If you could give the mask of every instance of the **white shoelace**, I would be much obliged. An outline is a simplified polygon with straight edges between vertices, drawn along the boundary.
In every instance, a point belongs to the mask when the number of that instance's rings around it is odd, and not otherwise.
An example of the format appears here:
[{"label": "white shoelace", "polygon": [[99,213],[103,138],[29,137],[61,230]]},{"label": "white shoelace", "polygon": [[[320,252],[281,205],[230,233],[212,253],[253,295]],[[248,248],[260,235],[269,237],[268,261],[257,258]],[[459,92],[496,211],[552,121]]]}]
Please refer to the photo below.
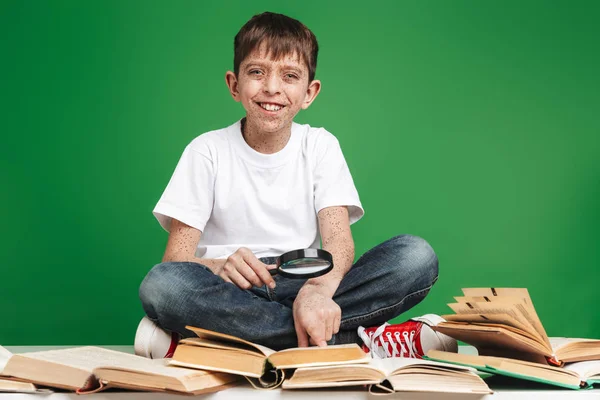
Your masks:
[{"label": "white shoelace", "polygon": [[401,339],[400,332],[394,332],[393,337],[391,332],[386,332],[384,337],[383,333],[389,324],[385,323],[370,333],[366,332],[364,327],[360,326],[358,329],[358,334],[362,341],[370,350],[371,357],[381,359],[391,357],[400,357],[417,358],[417,350],[415,340],[414,342],[415,331],[411,329],[410,334],[406,331],[402,332],[402,336],[404,339],[404,343]]}]

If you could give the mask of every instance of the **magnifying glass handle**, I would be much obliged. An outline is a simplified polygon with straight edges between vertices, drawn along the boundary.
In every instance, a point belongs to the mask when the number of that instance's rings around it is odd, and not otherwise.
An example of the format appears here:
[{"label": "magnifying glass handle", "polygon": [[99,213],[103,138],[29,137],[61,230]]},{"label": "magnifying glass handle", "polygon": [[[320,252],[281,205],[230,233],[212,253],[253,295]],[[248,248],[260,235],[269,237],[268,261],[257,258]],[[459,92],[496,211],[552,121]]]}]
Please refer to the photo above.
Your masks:
[{"label": "magnifying glass handle", "polygon": [[276,268],[272,269],[270,269],[269,272],[271,276],[274,276],[278,274],[278,269]]}]

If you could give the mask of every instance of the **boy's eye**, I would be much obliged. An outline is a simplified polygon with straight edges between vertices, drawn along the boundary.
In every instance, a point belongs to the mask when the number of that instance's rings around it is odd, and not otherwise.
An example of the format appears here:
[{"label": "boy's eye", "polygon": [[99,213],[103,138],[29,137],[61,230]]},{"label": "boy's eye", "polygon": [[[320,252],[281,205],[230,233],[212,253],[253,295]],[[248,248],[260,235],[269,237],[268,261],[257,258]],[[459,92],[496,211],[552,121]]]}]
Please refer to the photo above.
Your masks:
[{"label": "boy's eye", "polygon": [[286,78],[295,79],[297,79],[297,76],[294,74],[288,73],[290,74],[286,74]]},{"label": "boy's eye", "polygon": [[262,71],[258,70],[253,70],[249,71],[249,74],[253,75],[257,75],[262,73]]}]

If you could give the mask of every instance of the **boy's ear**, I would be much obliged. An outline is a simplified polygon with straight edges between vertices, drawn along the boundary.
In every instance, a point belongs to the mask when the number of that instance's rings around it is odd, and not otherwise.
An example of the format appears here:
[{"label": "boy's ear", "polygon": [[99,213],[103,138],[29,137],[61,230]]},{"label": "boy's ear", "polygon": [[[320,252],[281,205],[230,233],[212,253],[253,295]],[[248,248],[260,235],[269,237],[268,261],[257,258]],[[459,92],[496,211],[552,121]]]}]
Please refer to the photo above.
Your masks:
[{"label": "boy's ear", "polygon": [[238,81],[236,76],[234,72],[230,71],[227,71],[225,77],[226,83],[227,85],[231,95],[236,102],[242,101],[241,100],[239,95],[238,86]]},{"label": "boy's ear", "polygon": [[302,109],[307,109],[315,99],[319,93],[321,89],[321,82],[318,80],[313,80],[309,85],[306,94],[305,99],[302,105]]}]

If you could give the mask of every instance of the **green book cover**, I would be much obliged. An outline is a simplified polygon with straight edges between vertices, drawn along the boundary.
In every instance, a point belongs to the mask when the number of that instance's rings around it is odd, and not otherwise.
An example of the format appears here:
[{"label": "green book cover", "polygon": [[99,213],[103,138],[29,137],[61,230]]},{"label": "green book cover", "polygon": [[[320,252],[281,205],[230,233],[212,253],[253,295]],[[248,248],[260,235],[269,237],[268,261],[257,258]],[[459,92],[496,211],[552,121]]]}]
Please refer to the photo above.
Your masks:
[{"label": "green book cover", "polygon": [[442,358],[424,356],[425,359],[453,364],[475,368],[479,371],[492,374],[501,375],[513,378],[536,382],[577,390],[584,388],[591,388],[594,383],[600,383],[600,380],[588,380],[583,386],[579,385],[573,385],[541,378],[533,375],[518,373],[489,365],[487,364],[480,364],[464,362],[453,361]]}]

